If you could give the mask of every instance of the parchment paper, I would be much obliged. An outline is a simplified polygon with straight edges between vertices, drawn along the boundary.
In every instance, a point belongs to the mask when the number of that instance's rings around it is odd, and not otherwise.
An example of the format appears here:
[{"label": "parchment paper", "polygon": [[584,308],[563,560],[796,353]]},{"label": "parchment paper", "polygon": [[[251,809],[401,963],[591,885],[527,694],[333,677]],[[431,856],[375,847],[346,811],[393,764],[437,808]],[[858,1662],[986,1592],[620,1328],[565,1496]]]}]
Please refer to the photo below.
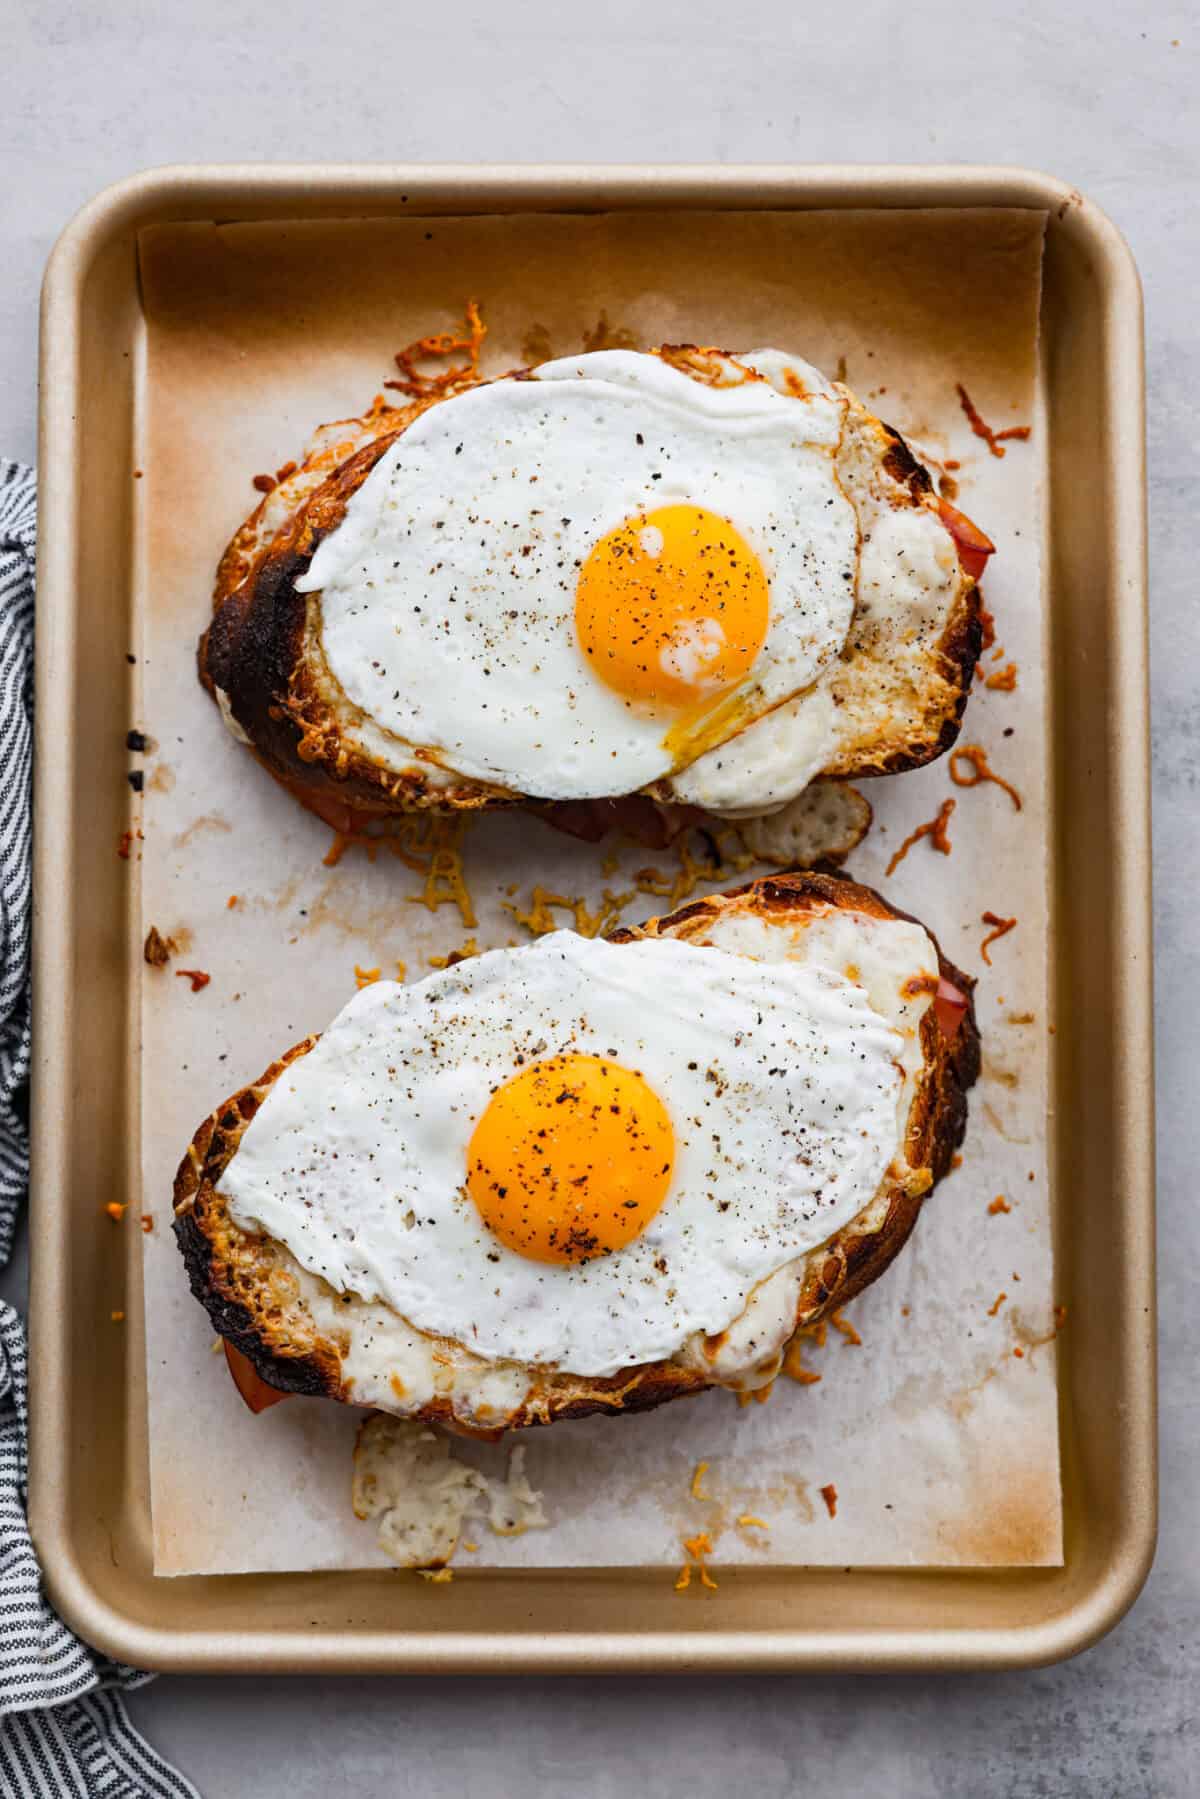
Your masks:
[{"label": "parchment paper", "polygon": [[[945,758],[924,771],[867,784],[877,823],[849,868],[929,923],[954,961],[977,974],[985,1056],[962,1166],[927,1203],[914,1238],[887,1275],[849,1309],[861,1345],[833,1331],[806,1356],[819,1384],[780,1381],[762,1406],[718,1391],[638,1418],[587,1421],[525,1434],[531,1481],[544,1492],[551,1528],[504,1541],[479,1528],[473,1565],[679,1564],[681,1535],[708,1529],[718,1562],[1026,1565],[1061,1561],[1050,1195],[1047,1184],[1046,783],[1040,497],[1044,450],[1036,351],[1042,219],[1032,212],[548,216],[155,229],[140,244],[146,327],[138,420],[142,727],[150,736],[139,860],[143,921],[186,946],[168,970],[143,970],[143,1151],[151,1460],[156,1570],[167,1573],[360,1567],[384,1559],[348,1501],[356,1412],[321,1401],[292,1402],[253,1418],[235,1393],[169,1233],[172,1172],[199,1119],[297,1038],[326,1024],[355,989],[355,968],[415,976],[472,935],[483,948],[529,935],[503,904],[527,908],[534,884],[599,905],[602,891],[625,893],[648,862],[675,869],[672,854],[578,844],[527,818],[480,820],[464,837],[464,862],[479,922],[419,904],[422,874],[356,848],[327,868],[330,832],[288,798],[226,733],[195,678],[194,650],[221,548],[255,501],[249,478],[295,456],[314,425],[363,410],[406,340],[453,324],[469,296],[484,306],[489,372],[596,341],[779,345],[845,377],[881,415],[939,455],[960,459],[961,502],[999,545],[985,585],[1005,655],[984,670],[1018,664],[1016,691],[976,689],[963,733],[1022,794],[1021,812],[998,786],[952,787]],[[970,431],[954,390],[960,380],[993,426],[1032,422],[1035,435],[996,459]],[[919,841],[888,881],[883,870],[904,836],[954,795],[949,857]],[[984,909],[1020,921],[981,964]],[[499,1473],[504,1448],[468,1445],[460,1453]],[[633,923],[668,903],[639,893],[621,915]],[[211,974],[202,992],[174,975],[181,965]],[[697,1462],[709,1462],[700,1500],[689,1495]],[[819,1493],[836,1488],[836,1517]]]}]

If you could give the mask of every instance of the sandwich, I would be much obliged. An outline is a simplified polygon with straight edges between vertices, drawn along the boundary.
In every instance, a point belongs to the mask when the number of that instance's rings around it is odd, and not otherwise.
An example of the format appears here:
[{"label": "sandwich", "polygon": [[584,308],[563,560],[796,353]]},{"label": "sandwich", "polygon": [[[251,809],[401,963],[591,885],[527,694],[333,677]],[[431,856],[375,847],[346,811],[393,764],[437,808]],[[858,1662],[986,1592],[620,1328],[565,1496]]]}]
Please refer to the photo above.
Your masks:
[{"label": "sandwich", "polygon": [[483,382],[473,371],[321,430],[235,535],[218,568],[213,615],[199,645],[199,674],[229,729],[294,794],[342,831],[394,814],[526,806],[567,822],[629,818],[629,808],[695,808],[721,816],[764,815],[786,805],[816,777],[851,778],[913,768],[954,743],[980,646],[979,577],[994,546],[938,493],[927,466],[847,389],[791,355],[666,346],[652,352],[595,350]]},{"label": "sandwich", "polygon": [[980,1067],[971,979],[948,962],[927,930],[870,889],[835,873],[775,874],[598,941],[562,931],[460,962],[407,987],[379,981],[357,994],[322,1035],[300,1041],[201,1123],[176,1174],[174,1230],[191,1279],[255,1408],[282,1395],[317,1395],[484,1437],[565,1418],[634,1412],[715,1386],[752,1392],[775,1379],[800,1334],[878,1278],[898,1253],[965,1133],[967,1093]]}]

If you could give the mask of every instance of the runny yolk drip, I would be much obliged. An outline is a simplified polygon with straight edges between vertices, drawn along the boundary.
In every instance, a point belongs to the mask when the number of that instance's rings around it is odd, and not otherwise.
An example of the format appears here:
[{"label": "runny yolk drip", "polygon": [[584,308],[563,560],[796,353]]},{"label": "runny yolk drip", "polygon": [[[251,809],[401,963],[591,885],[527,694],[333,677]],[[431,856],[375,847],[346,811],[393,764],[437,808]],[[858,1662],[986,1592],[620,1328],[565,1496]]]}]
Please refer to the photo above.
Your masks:
[{"label": "runny yolk drip", "polygon": [[693,712],[704,708],[744,680],[762,649],[769,623],[769,581],[757,555],[729,520],[703,508],[679,503],[626,520],[594,545],[582,566],[576,589],[575,616],[579,643],[597,677],[628,701]]},{"label": "runny yolk drip", "polygon": [[468,1150],[466,1189],[489,1229],[509,1248],[531,1260],[560,1264],[579,1263],[621,1248],[638,1236],[663,1204],[670,1182],[674,1157],[674,1134],[665,1106],[640,1074],[602,1057],[566,1053],[532,1064],[497,1089],[476,1125]]}]

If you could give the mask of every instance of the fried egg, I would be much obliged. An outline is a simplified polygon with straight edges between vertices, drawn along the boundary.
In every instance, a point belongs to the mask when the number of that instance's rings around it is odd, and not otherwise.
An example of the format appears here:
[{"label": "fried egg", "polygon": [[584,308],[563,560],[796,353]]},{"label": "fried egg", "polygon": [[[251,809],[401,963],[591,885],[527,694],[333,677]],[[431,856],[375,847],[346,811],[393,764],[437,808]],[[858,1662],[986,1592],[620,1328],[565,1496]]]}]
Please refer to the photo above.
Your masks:
[{"label": "fried egg", "polygon": [[764,1282],[848,1223],[875,1195],[896,1151],[907,1042],[854,979],[819,961],[758,961],[745,953],[663,938],[616,945],[559,932],[518,950],[496,950],[405,987],[379,982],[358,993],[312,1050],[279,1075],[220,1181],[235,1224],[266,1233],[339,1293],[382,1304],[420,1331],[467,1346],[475,1355],[598,1376],[677,1354],[690,1339],[729,1328]]},{"label": "fried egg", "polygon": [[855,611],[860,522],[837,474],[846,401],[794,358],[779,386],[730,357],[716,363],[717,379],[702,379],[655,355],[606,350],[546,363],[523,378],[492,381],[428,409],[405,430],[350,499],[343,521],[320,544],[296,588],[319,597],[319,654],[344,706],[344,735],[378,760],[402,769],[415,751],[459,776],[545,800],[623,795],[667,778],[817,682],[838,661]]}]

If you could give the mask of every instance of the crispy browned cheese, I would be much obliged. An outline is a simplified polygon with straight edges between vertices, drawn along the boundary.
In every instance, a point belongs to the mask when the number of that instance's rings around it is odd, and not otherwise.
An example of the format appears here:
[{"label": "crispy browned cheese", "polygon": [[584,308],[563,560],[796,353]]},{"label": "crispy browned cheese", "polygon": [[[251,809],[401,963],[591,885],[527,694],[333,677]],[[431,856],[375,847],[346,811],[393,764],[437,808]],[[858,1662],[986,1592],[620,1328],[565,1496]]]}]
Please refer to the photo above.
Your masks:
[{"label": "crispy browned cheese", "polygon": [[[215,1328],[249,1359],[264,1379],[280,1390],[359,1403],[342,1375],[347,1339],[316,1329],[285,1248],[264,1235],[243,1231],[230,1217],[219,1184],[248,1123],[285,1067],[314,1047],[314,1036],[300,1042],[201,1123],[174,1180],[175,1230],[195,1295],[206,1307]],[[939,953],[940,973],[967,997],[953,1033],[946,1035],[931,1004],[921,1023],[925,1070],[910,1107],[905,1147],[910,1169],[930,1177],[925,1193],[913,1194],[912,1185],[890,1187],[882,1217],[873,1206],[806,1256],[795,1329],[807,1328],[844,1304],[881,1275],[907,1240],[929,1189],[948,1172],[966,1127],[968,1089],[978,1076],[980,1049],[971,996],[974,982]],[[760,879],[728,894],[697,900],[668,916],[612,935],[615,943],[662,935],[702,943],[714,917],[731,909],[783,923],[832,906],[873,917],[906,918],[873,890],[834,873],[790,873]],[[703,1373],[668,1360],[630,1367],[603,1379],[539,1370],[535,1390],[508,1423],[513,1427],[599,1413],[635,1412],[706,1388],[710,1383]],[[410,1415],[462,1429],[447,1398],[439,1397]]]}]

